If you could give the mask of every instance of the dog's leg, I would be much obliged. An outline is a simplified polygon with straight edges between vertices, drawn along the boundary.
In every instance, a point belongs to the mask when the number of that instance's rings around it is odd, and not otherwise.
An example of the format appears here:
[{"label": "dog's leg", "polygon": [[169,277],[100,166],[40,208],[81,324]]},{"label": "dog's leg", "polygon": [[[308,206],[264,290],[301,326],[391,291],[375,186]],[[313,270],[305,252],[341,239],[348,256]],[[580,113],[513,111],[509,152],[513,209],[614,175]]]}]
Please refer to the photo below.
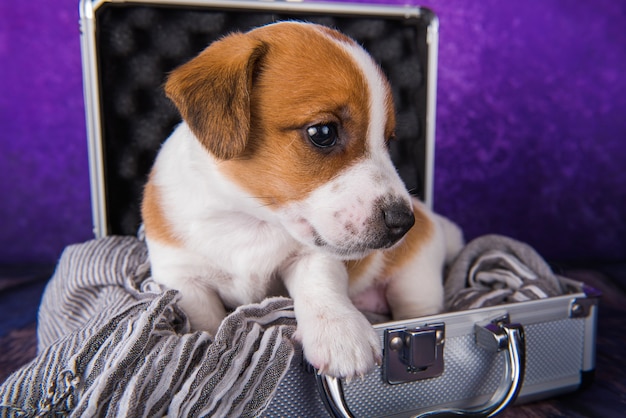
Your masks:
[{"label": "dog's leg", "polygon": [[210,277],[220,273],[212,272],[205,264],[203,259],[195,256],[189,252],[154,241],[148,241],[150,256],[152,277],[158,283],[168,288],[178,290],[181,296],[178,305],[188,317],[192,330],[203,330],[215,335],[220,324],[227,314],[221,299],[216,291],[208,283],[216,283],[215,277]]},{"label": "dog's leg", "polygon": [[208,331],[214,337],[219,326],[226,315],[226,310],[217,292],[207,286],[200,283],[198,279],[179,280],[177,282],[177,288],[182,296],[179,303],[179,307],[184,311],[188,318],[193,331],[200,330]]},{"label": "dog's leg", "polygon": [[310,253],[292,260],[282,273],[284,282],[294,302],[294,307],[298,326],[296,337],[302,344],[306,359],[322,373],[336,377],[349,378],[363,375],[368,372],[381,361],[381,348],[379,338],[368,321],[354,306],[348,298],[348,274],[342,262],[321,254]]},{"label": "dog's leg", "polygon": [[443,308],[443,257],[430,249],[425,249],[402,269],[396,271],[390,280],[386,290],[386,298],[394,320],[414,318],[426,315],[440,313]]},{"label": "dog's leg", "polygon": [[425,315],[440,313],[443,309],[444,300],[443,283],[445,266],[453,260],[463,247],[463,238],[461,230],[453,223],[447,219],[433,213],[434,235],[406,265],[394,272],[386,291],[386,297],[394,320],[413,318]]}]

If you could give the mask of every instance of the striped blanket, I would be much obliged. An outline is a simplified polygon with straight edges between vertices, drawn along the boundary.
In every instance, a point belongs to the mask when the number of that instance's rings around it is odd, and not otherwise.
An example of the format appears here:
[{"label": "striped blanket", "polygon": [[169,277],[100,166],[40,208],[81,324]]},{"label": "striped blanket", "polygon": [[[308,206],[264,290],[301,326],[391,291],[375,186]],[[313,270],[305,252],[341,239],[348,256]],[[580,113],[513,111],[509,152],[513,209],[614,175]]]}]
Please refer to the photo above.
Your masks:
[{"label": "striped blanket", "polygon": [[150,278],[145,244],[133,237],[109,237],[67,247],[46,290],[40,307],[38,331],[39,345],[37,358],[10,376],[0,389],[0,416],[100,416],[131,417],[180,416],[258,416],[267,406],[280,381],[289,368],[295,350],[291,338],[295,329],[295,320],[291,299],[273,297],[260,304],[242,307],[226,318],[214,339],[205,332],[189,332],[188,323],[177,307],[177,291],[162,291]]},{"label": "striped blanket", "polygon": [[[62,255],[41,302],[38,324],[38,357],[11,375],[0,388],[0,416],[154,417],[167,415],[173,417],[222,416],[252,417],[261,415],[267,408],[278,386],[289,369],[296,351],[292,339],[296,324],[292,301],[286,298],[269,298],[261,303],[240,307],[226,318],[214,338],[203,332],[190,332],[188,322],[177,306],[178,292],[171,290],[163,290],[150,278],[147,250],[143,241],[133,237],[108,237],[68,247]],[[500,236],[491,235],[478,238],[466,246],[452,265],[446,280],[447,307],[450,311],[552,296],[561,292],[558,279],[534,250],[522,243]]]},{"label": "striped blanket", "polygon": [[552,270],[543,258],[529,245],[504,236],[492,234],[478,237],[464,247],[451,266],[445,280],[446,311],[458,311],[545,298],[561,295],[565,292],[561,285],[561,280]]}]

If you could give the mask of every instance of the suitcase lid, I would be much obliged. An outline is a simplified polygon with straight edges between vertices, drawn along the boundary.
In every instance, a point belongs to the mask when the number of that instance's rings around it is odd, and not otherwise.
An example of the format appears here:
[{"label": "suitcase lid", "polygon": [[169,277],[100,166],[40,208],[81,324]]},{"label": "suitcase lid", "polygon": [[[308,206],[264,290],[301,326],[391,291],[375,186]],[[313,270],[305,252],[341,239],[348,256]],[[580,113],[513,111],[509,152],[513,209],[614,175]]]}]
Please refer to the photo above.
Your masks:
[{"label": "suitcase lid", "polygon": [[131,235],[136,233],[141,223],[140,208],[143,186],[160,145],[180,121],[177,110],[165,96],[162,86],[168,72],[197,54],[211,42],[229,32],[243,31],[279,20],[293,19],[309,21],[335,27],[360,42],[381,66],[391,82],[397,113],[397,139],[390,148],[394,163],[410,191],[431,206],[432,201],[438,21],[430,10],[412,6],[391,6],[356,4],[243,1],[156,0],[127,2],[115,0],[81,0],[81,44],[89,153],[92,209],[95,235],[99,237],[114,234]]}]

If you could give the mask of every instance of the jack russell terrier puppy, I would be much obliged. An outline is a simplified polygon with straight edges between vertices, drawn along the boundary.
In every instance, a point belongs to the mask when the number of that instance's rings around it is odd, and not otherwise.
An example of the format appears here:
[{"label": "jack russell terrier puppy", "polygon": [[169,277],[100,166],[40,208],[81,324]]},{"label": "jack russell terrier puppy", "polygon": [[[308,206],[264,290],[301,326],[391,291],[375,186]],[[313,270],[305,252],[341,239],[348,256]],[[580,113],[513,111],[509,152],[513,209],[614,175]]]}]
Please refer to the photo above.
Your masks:
[{"label": "jack russell terrier puppy", "polygon": [[457,226],[429,211],[424,205],[409,195],[390,159],[387,144],[394,136],[394,107],[389,85],[377,63],[355,41],[328,27],[298,22],[279,22],[244,33],[235,33],[216,41],[195,58],[170,73],[164,89],[184,119],[162,146],[144,190],[142,211],[153,276],[158,283],[181,292],[180,305],[194,329],[215,333],[227,310],[287,292],[293,299],[298,328],[296,334],[308,361],[323,374],[348,378],[365,374],[381,361],[381,346],[376,332],[353,302],[374,288],[384,289],[384,297],[395,320],[440,312],[443,302],[442,272],[445,262],[460,249],[462,238]]}]

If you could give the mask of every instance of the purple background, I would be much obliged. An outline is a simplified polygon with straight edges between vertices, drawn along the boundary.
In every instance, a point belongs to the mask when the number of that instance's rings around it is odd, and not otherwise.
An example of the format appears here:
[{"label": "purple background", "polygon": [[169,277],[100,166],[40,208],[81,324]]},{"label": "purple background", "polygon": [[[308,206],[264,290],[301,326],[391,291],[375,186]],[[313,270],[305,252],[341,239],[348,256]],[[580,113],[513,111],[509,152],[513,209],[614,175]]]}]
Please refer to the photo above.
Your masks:
[{"label": "purple background", "polygon": [[[435,208],[460,223],[469,238],[488,233],[502,233],[529,243],[550,260],[626,261],[626,108],[626,3],[622,0],[571,1],[533,0],[525,2],[438,0],[420,2],[433,8],[440,17],[440,41],[435,190]],[[0,1],[0,262],[54,262],[65,245],[92,238],[86,137],[83,107],[77,0]]]}]

